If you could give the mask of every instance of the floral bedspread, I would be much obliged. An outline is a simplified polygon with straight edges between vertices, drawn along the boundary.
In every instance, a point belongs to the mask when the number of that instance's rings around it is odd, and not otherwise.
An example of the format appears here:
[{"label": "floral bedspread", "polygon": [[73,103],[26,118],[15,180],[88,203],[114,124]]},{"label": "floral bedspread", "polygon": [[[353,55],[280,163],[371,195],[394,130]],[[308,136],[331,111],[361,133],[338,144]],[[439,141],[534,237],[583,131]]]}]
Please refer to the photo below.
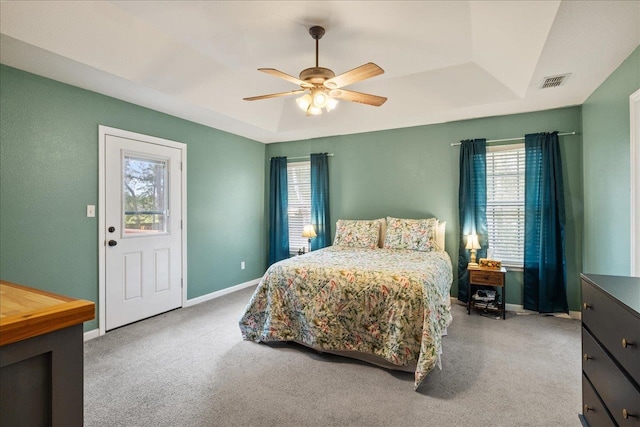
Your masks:
[{"label": "floral bedspread", "polygon": [[243,339],[257,341],[296,341],[321,349],[339,351],[356,351],[376,355],[399,367],[416,364],[415,389],[439,362],[442,333],[452,320],[446,301],[452,281],[452,268],[448,253],[439,251],[425,252],[406,250],[349,248],[332,246],[275,263],[266,272],[253,295],[239,323]]}]

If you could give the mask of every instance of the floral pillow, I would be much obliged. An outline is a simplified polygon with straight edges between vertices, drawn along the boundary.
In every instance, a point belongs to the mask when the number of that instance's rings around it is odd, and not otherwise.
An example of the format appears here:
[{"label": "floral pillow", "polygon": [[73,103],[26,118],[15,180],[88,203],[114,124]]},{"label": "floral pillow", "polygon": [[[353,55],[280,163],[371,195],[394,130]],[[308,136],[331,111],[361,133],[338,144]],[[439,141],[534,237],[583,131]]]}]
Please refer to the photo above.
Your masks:
[{"label": "floral pillow", "polygon": [[338,220],[336,223],[336,233],[333,244],[334,246],[338,246],[358,248],[374,248],[378,247],[380,231],[380,220]]},{"label": "floral pillow", "polygon": [[422,219],[403,219],[387,217],[386,231],[384,248],[389,249],[404,249],[422,251],[435,251],[439,249],[436,242],[436,235],[438,222],[436,218]]}]

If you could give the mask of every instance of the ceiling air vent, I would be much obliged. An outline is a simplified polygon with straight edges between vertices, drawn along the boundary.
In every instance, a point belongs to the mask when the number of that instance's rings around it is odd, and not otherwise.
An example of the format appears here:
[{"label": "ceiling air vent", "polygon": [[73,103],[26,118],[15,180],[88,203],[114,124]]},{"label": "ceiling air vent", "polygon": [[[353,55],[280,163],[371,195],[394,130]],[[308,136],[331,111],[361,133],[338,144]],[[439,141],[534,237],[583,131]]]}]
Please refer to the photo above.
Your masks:
[{"label": "ceiling air vent", "polygon": [[545,77],[539,89],[543,89],[557,87],[562,86],[566,81],[570,74],[571,73],[567,73],[567,74]]}]

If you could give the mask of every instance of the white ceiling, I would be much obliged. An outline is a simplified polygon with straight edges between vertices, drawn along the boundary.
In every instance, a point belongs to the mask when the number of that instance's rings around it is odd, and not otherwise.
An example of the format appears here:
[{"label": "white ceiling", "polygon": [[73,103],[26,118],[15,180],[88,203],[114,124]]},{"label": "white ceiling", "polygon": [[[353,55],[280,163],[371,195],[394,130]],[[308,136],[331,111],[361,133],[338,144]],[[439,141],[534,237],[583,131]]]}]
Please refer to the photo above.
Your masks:
[{"label": "white ceiling", "polygon": [[[539,110],[581,104],[640,43],[640,1],[545,1],[82,1],[1,1],[0,6],[0,61],[4,64],[266,143],[413,126]],[[376,107],[342,101],[333,112],[307,118],[296,106],[294,96],[249,102],[244,97],[297,89],[292,83],[258,72],[257,68],[275,68],[293,76],[315,64],[315,43],[307,31],[312,25],[323,25],[327,32],[320,42],[320,64],[339,74],[371,61],[385,69],[384,74],[346,88],[388,97],[386,104]],[[539,90],[545,76],[572,73],[562,87]]]}]

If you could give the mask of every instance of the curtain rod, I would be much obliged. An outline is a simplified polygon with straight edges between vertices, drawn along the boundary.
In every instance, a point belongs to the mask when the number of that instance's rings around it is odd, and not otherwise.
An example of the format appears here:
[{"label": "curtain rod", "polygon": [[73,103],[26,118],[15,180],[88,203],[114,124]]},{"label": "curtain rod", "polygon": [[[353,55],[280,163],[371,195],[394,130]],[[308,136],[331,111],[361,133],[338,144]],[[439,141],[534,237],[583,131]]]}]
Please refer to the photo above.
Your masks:
[{"label": "curtain rod", "polygon": [[[310,159],[310,156],[301,156],[297,157],[287,157],[287,160],[306,160]],[[327,154],[328,157],[332,157],[335,155],[332,153]],[[271,157],[270,159],[271,159],[275,157]]]},{"label": "curtain rod", "polygon": [[[489,140],[485,141],[488,143],[501,142],[506,142],[523,140],[526,138],[522,137],[518,137],[516,138],[511,138],[501,139]],[[561,136],[574,135],[577,133],[574,131],[572,132],[558,133],[558,136]],[[451,143],[451,146],[457,146],[461,145],[461,141],[456,143]]]}]

